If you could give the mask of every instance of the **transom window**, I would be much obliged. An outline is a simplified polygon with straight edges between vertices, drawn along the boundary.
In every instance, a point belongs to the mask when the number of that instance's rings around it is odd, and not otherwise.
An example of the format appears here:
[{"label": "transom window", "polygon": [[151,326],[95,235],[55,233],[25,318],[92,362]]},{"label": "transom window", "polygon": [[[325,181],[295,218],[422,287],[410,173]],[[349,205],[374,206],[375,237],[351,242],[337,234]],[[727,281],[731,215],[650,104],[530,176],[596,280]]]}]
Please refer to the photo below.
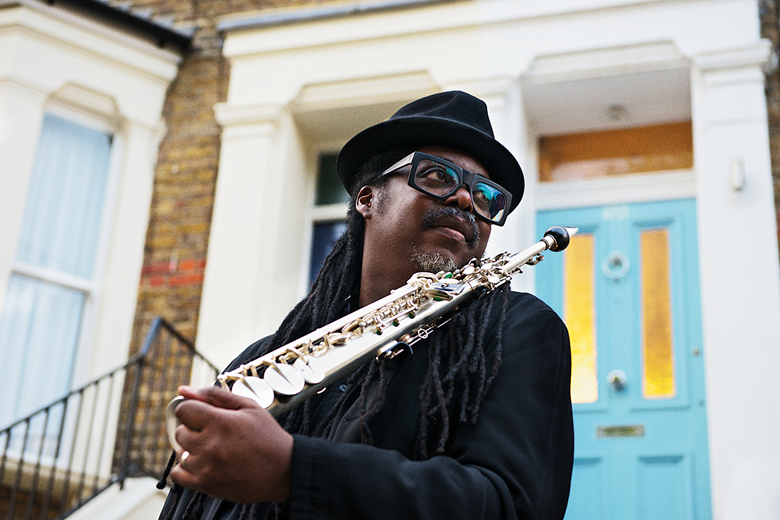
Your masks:
[{"label": "transom window", "polygon": [[693,146],[692,125],[690,121],[612,130],[562,135],[544,136],[539,139],[539,175],[542,182],[562,181],[673,170],[693,168]]}]

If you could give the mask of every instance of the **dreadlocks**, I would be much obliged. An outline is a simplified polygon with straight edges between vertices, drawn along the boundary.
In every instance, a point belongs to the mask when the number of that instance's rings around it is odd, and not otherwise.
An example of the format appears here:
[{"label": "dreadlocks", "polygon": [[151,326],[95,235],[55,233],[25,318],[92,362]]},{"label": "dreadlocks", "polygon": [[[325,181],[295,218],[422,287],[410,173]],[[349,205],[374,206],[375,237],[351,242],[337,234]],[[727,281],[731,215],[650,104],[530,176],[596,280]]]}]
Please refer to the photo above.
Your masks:
[{"label": "dreadlocks", "polygon": [[[506,285],[457,312],[446,326],[439,329],[427,341],[427,372],[419,394],[421,420],[412,459],[423,460],[445,452],[452,423],[458,422],[476,422],[480,406],[500,365],[503,329],[510,289]],[[382,197],[382,187],[389,178],[380,174],[388,167],[414,150],[393,149],[371,157],[358,171],[346,220],[346,229],[326,259],[308,295],[296,305],[283,321],[261,354],[269,352],[341,317],[347,300],[357,301],[363,255],[365,223],[355,204],[361,186],[379,187],[378,196]],[[343,401],[357,385],[360,389],[360,429],[362,443],[371,444],[370,421],[383,407],[389,376],[386,362],[374,360],[351,375],[345,383],[348,388],[330,409],[318,415],[315,422],[312,400],[305,401],[280,419],[286,431],[318,437],[327,437]],[[496,336],[496,347],[490,364],[484,350],[490,314],[495,312],[499,314],[498,329],[490,332]],[[202,514],[204,494],[196,492],[188,503],[184,519],[197,518]],[[243,504],[240,519],[255,519],[261,509],[255,504]],[[268,518],[278,517],[279,509],[275,504],[267,513]],[[368,391],[375,384],[379,386],[375,397],[369,400]]]}]

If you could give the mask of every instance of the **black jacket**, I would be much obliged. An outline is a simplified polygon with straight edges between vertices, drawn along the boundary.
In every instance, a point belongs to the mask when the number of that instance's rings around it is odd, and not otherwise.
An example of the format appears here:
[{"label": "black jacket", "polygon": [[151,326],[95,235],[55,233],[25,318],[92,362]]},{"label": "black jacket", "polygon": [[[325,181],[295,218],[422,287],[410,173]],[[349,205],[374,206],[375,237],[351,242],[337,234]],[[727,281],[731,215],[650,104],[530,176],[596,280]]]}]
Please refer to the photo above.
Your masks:
[{"label": "black jacket", "polygon": [[[532,295],[512,292],[505,326],[501,367],[482,404],[476,424],[452,422],[445,454],[422,461],[409,460],[419,427],[419,388],[425,376],[427,360],[423,342],[415,346],[415,355],[400,364],[390,379],[384,406],[371,422],[372,445],[361,445],[358,427],[359,404],[352,395],[344,402],[328,440],[295,435],[291,494],[283,514],[291,519],[511,519],[558,520],[563,518],[568,498],[573,458],[573,429],[570,396],[571,361],[568,333],[562,321],[550,308]],[[207,498],[203,519],[238,519],[240,506]],[[489,323],[487,355],[493,356],[497,310]],[[261,345],[255,343],[231,365],[255,359]],[[334,384],[323,399],[327,401],[340,389]],[[173,518],[179,518],[183,510],[182,503]],[[185,491],[184,504],[190,493]],[[162,517],[170,506],[167,502]]]}]

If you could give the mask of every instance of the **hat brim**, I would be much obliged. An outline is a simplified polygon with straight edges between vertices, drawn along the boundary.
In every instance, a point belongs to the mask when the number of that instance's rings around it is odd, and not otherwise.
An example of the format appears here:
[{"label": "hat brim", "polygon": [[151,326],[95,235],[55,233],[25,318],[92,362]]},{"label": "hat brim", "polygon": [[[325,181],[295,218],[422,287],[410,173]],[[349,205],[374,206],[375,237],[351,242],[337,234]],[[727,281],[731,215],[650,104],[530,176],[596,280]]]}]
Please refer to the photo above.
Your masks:
[{"label": "hat brim", "polygon": [[448,146],[469,154],[478,160],[486,170],[491,179],[507,189],[513,195],[509,212],[513,211],[522,198],[524,190],[524,179],[521,167],[509,150],[486,134],[467,125],[444,119],[426,117],[406,117],[399,119],[391,119],[368,128],[354,136],[342,149],[337,160],[337,176],[350,194],[353,190],[353,185],[357,171],[364,163],[374,155],[393,148],[413,148],[417,146]]}]

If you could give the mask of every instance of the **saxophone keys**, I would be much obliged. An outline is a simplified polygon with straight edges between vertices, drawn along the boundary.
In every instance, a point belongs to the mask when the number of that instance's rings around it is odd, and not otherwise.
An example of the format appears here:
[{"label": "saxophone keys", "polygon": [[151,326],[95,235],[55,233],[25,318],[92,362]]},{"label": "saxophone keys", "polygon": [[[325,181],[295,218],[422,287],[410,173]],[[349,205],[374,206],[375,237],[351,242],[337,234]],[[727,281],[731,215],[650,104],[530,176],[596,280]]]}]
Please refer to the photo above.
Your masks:
[{"label": "saxophone keys", "polygon": [[389,360],[394,359],[402,360],[413,354],[413,348],[406,342],[402,340],[392,345],[387,346],[380,350],[376,357],[379,359]]},{"label": "saxophone keys", "polygon": [[268,367],[263,375],[263,379],[268,383],[275,393],[286,396],[291,396],[299,393],[304,387],[306,382],[302,373],[292,366],[285,363],[277,363]]},{"label": "saxophone keys", "polygon": [[266,408],[274,401],[274,392],[270,385],[262,378],[252,376],[248,376],[235,382],[231,391],[237,395],[250,398],[259,404],[261,407]]},{"label": "saxophone keys", "polygon": [[359,333],[363,326],[364,325],[362,319],[358,318],[350,322],[341,329],[342,333],[347,333],[355,331]]},{"label": "saxophone keys", "polygon": [[425,291],[427,296],[431,298],[450,301],[453,297],[461,293],[464,289],[464,285],[460,283],[451,284],[447,283],[438,282],[433,284]]},{"label": "saxophone keys", "polygon": [[318,366],[319,362],[316,358],[309,356],[305,356],[297,358],[293,364],[293,365],[301,374],[306,383],[313,385],[318,384],[324,380],[325,374]]},{"label": "saxophone keys", "polygon": [[336,347],[345,345],[352,335],[351,333],[341,333],[335,332],[326,335],[326,342],[330,345]]}]

